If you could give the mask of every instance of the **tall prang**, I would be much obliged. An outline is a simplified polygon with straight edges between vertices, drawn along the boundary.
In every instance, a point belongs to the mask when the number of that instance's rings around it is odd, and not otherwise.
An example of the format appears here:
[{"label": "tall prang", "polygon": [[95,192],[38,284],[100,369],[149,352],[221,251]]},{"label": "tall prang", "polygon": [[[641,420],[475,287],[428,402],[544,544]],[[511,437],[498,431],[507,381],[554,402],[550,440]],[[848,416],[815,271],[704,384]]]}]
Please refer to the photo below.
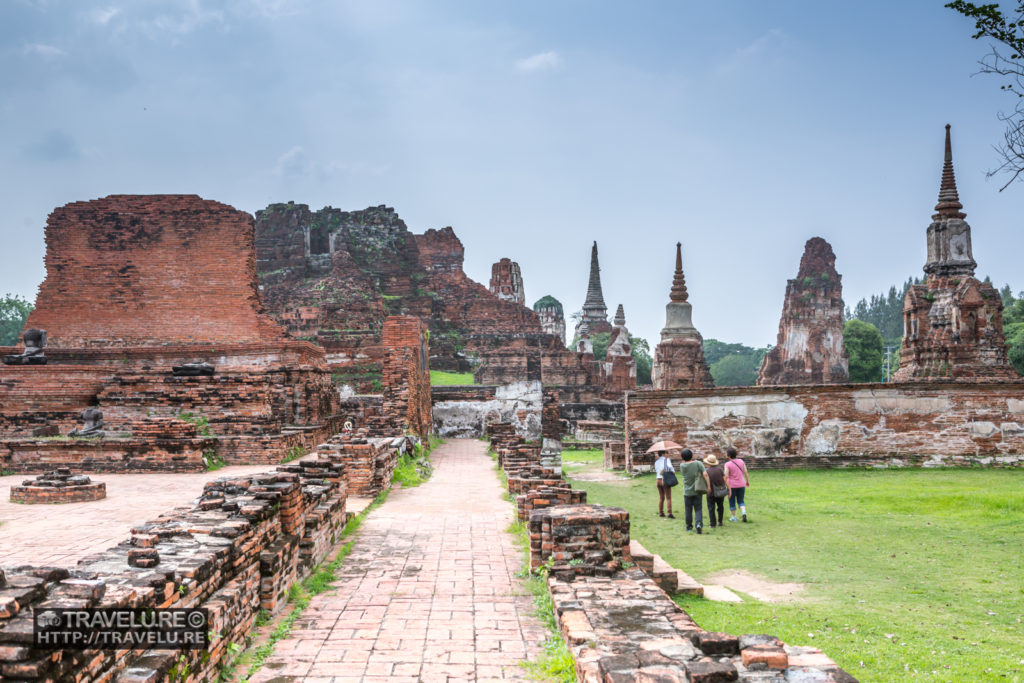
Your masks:
[{"label": "tall prang", "polygon": [[776,345],[764,358],[757,380],[758,385],[822,384],[845,383],[849,381],[849,364],[843,341],[844,313],[841,276],[835,269],[835,255],[830,244],[820,237],[814,237],[806,242],[797,277],[788,281]]},{"label": "tall prang", "polygon": [[927,261],[924,267],[926,278],[923,284],[911,286],[907,291],[904,304],[904,332],[899,369],[893,377],[894,381],[952,380],[974,382],[1020,380],[1019,376],[1008,361],[1002,323],[1002,302],[999,293],[992,285],[981,282],[974,277],[976,265],[971,250],[971,230],[958,195],[952,160],[950,127],[946,126],[944,162],[938,199],[927,233]]},{"label": "tall prang", "polygon": [[608,315],[607,308],[604,301],[601,284],[597,244],[595,240],[592,247],[590,271],[586,296],[583,308],[582,317],[576,329],[576,337],[580,336],[580,329],[584,322],[590,334],[610,333],[612,328],[607,319]]},{"label": "tall prang", "polygon": [[677,243],[676,262],[669,302],[666,307],[666,325],[661,332],[661,341],[656,348],[652,372],[652,380],[655,390],[707,388],[713,387],[713,380],[703,355],[702,338],[692,323],[692,306],[689,302],[682,266],[681,243]]}]

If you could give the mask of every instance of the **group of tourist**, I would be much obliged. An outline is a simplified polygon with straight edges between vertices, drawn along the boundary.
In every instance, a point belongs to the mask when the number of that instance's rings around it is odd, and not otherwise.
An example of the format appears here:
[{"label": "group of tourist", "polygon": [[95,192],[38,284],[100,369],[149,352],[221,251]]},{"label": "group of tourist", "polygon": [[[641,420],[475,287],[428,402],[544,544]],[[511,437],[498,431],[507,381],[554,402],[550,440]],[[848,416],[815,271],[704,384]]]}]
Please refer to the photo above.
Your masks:
[{"label": "group of tourist", "polygon": [[[710,528],[724,525],[724,503],[728,498],[731,522],[737,522],[737,508],[743,523],[748,521],[745,503],[745,491],[749,484],[749,475],[744,461],[739,457],[735,448],[730,447],[725,450],[727,461],[722,464],[713,453],[702,460],[695,459],[692,451],[672,442],[660,442],[651,448],[659,454],[654,465],[659,496],[659,516],[675,519],[672,510],[672,488],[680,482],[670,454],[679,449],[681,462],[677,470],[682,479],[686,529],[702,535],[703,525],[703,500],[706,496]],[[667,516],[664,510],[667,502]]]}]

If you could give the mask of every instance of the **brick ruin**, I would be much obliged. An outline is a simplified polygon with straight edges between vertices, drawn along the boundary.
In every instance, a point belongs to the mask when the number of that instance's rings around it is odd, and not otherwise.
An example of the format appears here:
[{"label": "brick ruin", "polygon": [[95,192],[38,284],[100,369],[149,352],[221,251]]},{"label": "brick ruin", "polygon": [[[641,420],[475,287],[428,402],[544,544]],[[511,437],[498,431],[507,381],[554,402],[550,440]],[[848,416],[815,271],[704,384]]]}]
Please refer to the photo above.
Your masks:
[{"label": "brick ruin", "polygon": [[835,268],[835,257],[831,245],[819,236],[807,241],[796,278],[788,281],[776,345],[764,357],[756,385],[822,384],[845,383],[849,381],[848,359],[843,342],[844,312],[841,277]]},{"label": "brick ruin", "polygon": [[606,360],[601,364],[602,378],[602,383],[608,392],[623,392],[635,389],[637,385],[637,378],[636,361],[632,354],[632,346],[626,326],[623,306],[619,303],[614,320],[614,324],[606,354]]},{"label": "brick ruin", "polygon": [[533,304],[533,309],[538,315],[543,333],[555,336],[564,346],[566,328],[563,307],[561,303],[557,299],[550,295],[546,295]]},{"label": "brick ruin", "polygon": [[923,284],[910,286],[904,302],[904,333],[899,368],[894,377],[894,381],[1004,381],[1018,379],[1019,375],[1008,361],[1002,323],[1002,302],[999,293],[992,285],[978,281],[974,276],[976,265],[972,253],[970,228],[958,197],[952,160],[950,128],[946,125],[944,162],[938,199],[927,233],[927,261],[924,267],[926,278]]},{"label": "brick ruin", "polygon": [[[152,521],[133,527],[130,538],[114,547],[84,559],[73,569],[24,566],[0,570],[0,675],[4,680],[105,681],[181,681],[188,683],[214,679],[251,632],[261,608],[273,613],[283,606],[289,589],[329,555],[347,519],[343,465],[323,460],[310,460],[278,467],[276,471],[209,482],[195,505],[176,509]],[[125,608],[203,608],[209,611],[209,648],[193,651],[109,649],[51,651],[32,648],[34,611],[41,613],[49,608],[80,608],[84,607]]]},{"label": "brick ruin", "polygon": [[798,385],[783,387],[742,387],[705,390],[632,392],[627,395],[625,425],[628,469],[648,469],[654,461],[644,453],[653,442],[668,439],[687,446],[702,457],[713,452],[721,459],[727,446],[736,447],[752,469],[810,467],[877,466],[948,466],[971,465],[1012,466],[1024,464],[1024,383],[996,383],[910,382],[898,384]]},{"label": "brick ruin", "polygon": [[498,262],[493,264],[489,287],[489,291],[499,299],[505,301],[509,301],[525,306],[524,286],[519,264],[507,258],[503,258]]},{"label": "brick ruin", "polygon": [[437,370],[469,371],[472,358],[498,346],[510,336],[542,334],[537,314],[522,305],[522,284],[517,265],[505,258],[494,267],[509,266],[500,287],[508,287],[510,298],[501,298],[463,273],[464,247],[450,226],[415,236],[392,208],[381,206],[350,212],[329,207],[312,212],[306,204],[272,204],[256,214],[256,245],[260,287],[269,314],[297,337],[313,341],[325,349],[327,361],[338,383],[351,385],[357,393],[380,393],[385,349],[381,337],[386,316],[407,315],[421,319],[430,330],[430,366]]},{"label": "brick ruin", "polygon": [[573,489],[560,474],[540,463],[537,447],[525,442],[509,424],[495,423],[488,430],[488,436],[514,502],[518,519],[528,524],[530,568],[548,566],[547,583],[559,629],[572,653],[577,681],[663,681],[667,683],[726,681],[756,682],[789,680],[857,683],[819,648],[790,646],[770,635],[734,635],[702,629],[669,596],[666,590],[704,591],[699,585],[679,586],[678,573],[631,541],[629,513],[624,509],[586,503],[586,492]]},{"label": "brick ruin", "polygon": [[666,325],[661,332],[661,342],[656,346],[652,371],[653,388],[657,390],[713,387],[713,381],[703,354],[703,339],[692,323],[692,306],[689,302],[682,265],[681,243],[677,243],[675,270],[670,295],[670,301],[666,307]]},{"label": "brick ruin", "polygon": [[[58,207],[49,217],[46,229],[46,276],[26,327],[47,330],[46,365],[0,365],[0,466],[19,471],[39,471],[59,466],[125,471],[202,470],[204,455],[215,454],[229,462],[277,462],[290,448],[311,446],[335,431],[339,405],[321,348],[289,337],[285,330],[262,312],[256,276],[252,217],[229,206],[190,195],[116,196]],[[103,438],[50,442],[39,435],[76,428],[80,413],[91,406],[100,409],[106,425]]]}]

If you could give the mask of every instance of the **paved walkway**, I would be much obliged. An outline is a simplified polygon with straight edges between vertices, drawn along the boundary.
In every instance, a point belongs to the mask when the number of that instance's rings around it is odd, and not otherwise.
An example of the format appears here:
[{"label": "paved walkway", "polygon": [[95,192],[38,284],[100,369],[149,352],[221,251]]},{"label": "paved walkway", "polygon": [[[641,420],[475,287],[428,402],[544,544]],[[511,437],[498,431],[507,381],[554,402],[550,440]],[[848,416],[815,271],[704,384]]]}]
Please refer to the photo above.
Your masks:
[{"label": "paved walkway", "polygon": [[10,486],[34,478],[36,474],[19,474],[0,477],[0,567],[26,565],[72,567],[83,557],[105,550],[129,538],[131,527],[153,519],[173,508],[189,504],[201,494],[204,483],[217,478],[273,470],[275,465],[229,466],[212,472],[152,474],[89,474],[94,481],[106,483],[107,498],[99,501],[53,505],[34,505],[10,503]]},{"label": "paved walkway", "polygon": [[274,653],[250,683],[301,681],[316,683],[370,681],[473,681],[525,679],[520,660],[536,658],[547,632],[533,615],[532,597],[523,591],[514,575],[521,567],[522,557],[506,530],[512,519],[512,506],[502,498],[502,491],[483,441],[450,440],[431,455],[436,470],[430,480],[417,488],[392,491],[384,505],[367,515],[332,590],[314,598],[286,640],[278,641]]}]

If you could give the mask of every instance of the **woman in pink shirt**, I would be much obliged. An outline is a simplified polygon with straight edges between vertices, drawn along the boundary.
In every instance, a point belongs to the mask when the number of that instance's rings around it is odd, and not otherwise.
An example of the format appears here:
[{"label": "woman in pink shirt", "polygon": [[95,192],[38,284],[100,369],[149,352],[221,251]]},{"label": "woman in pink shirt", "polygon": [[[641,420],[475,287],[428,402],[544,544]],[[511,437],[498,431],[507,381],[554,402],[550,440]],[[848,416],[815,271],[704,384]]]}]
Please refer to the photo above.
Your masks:
[{"label": "woman in pink shirt", "polygon": [[730,489],[729,506],[731,515],[730,521],[737,522],[736,509],[738,503],[741,513],[743,522],[748,522],[744,499],[745,488],[749,486],[749,477],[744,461],[739,458],[735,448],[729,447],[725,451],[729,459],[725,464],[726,481]]}]

